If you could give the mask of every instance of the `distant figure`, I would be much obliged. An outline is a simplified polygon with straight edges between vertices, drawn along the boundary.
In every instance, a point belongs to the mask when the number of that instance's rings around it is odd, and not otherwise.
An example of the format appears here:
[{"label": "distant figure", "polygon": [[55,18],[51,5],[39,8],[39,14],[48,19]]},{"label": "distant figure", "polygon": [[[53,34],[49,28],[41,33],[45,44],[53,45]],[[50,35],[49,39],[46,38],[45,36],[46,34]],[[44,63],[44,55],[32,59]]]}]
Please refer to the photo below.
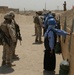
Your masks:
[{"label": "distant figure", "polygon": [[[34,25],[35,31],[34,29],[35,33],[34,36],[36,36],[36,33],[37,31],[35,22],[34,21],[35,27]],[[35,20],[36,15],[32,17],[34,18],[33,19]]]},{"label": "distant figure", "polygon": [[64,11],[68,10],[66,8],[66,1],[64,1],[63,8],[64,6]]},{"label": "distant figure", "polygon": [[38,12],[36,12],[36,15],[34,19],[35,26],[36,30],[36,34],[35,43],[42,43],[42,37],[41,39],[42,31],[42,27],[41,20],[39,16]]}]

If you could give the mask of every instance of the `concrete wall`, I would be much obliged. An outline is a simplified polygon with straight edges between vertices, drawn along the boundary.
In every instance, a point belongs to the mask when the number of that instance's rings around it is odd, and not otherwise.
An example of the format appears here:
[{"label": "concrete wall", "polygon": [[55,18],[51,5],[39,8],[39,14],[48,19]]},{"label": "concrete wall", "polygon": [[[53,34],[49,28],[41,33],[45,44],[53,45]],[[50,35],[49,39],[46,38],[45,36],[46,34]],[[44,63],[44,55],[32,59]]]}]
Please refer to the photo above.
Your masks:
[{"label": "concrete wall", "polygon": [[70,55],[70,75],[74,75],[74,34],[73,32],[72,36],[71,40],[72,38],[71,42],[71,46]]},{"label": "concrete wall", "polygon": [[19,13],[19,9],[9,8],[7,7],[9,6],[0,6],[0,13],[6,13],[10,11],[13,11],[18,14]]},{"label": "concrete wall", "polygon": [[[69,49],[68,48],[69,44],[69,40],[70,36],[66,36],[65,42],[64,43],[64,38],[65,37],[61,36],[61,43],[62,51],[62,55],[64,59],[69,59]],[[61,16],[61,20],[60,18],[61,22],[59,23],[61,23],[61,27],[62,31],[64,28],[65,16]],[[70,32],[70,29],[66,28],[68,29],[65,31]],[[68,24],[67,23],[67,19],[66,22],[67,26]],[[71,26],[70,25],[70,27],[71,27]]]},{"label": "concrete wall", "polygon": [[18,14],[19,14],[19,9],[9,8],[9,11],[13,11]]},{"label": "concrete wall", "polygon": [[[69,46],[70,36],[68,36],[70,35],[66,36],[66,40],[64,44],[63,36],[62,38],[61,36],[61,40],[62,50],[62,55],[64,59],[68,59],[70,63],[70,75],[74,75],[74,31],[72,34],[70,47],[70,52],[69,50]],[[67,28],[67,32],[70,32],[71,30],[68,26]],[[61,27],[63,30],[63,25]]]},{"label": "concrete wall", "polygon": [[[70,56],[69,47],[69,43],[70,37],[71,36],[67,35],[64,43],[64,37],[62,35],[61,40],[62,51],[62,55],[64,59],[66,59],[70,60]],[[71,31],[67,29],[67,32],[69,32]]]}]

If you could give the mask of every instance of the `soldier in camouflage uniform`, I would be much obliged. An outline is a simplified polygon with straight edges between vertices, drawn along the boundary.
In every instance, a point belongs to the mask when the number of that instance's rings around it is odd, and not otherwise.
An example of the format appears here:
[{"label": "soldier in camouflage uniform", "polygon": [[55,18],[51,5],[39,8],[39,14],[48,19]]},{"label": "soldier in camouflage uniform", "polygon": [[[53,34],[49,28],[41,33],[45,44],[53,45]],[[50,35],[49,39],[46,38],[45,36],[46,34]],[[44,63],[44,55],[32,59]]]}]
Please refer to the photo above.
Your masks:
[{"label": "soldier in camouflage uniform", "polygon": [[42,43],[42,37],[41,39],[42,31],[42,23],[41,16],[40,18],[38,12],[36,12],[36,16],[34,21],[36,28],[36,35],[35,42],[38,43]]},{"label": "soldier in camouflage uniform", "polygon": [[14,18],[15,18],[15,14],[14,11],[10,11],[9,13],[15,26],[16,38],[17,38],[15,43],[14,44],[13,57],[11,58],[15,59],[19,58],[16,56],[19,56],[15,54],[15,51],[17,44],[18,39],[20,41],[22,41],[22,38],[20,32],[20,28],[18,24],[16,22]]},{"label": "soldier in camouflage uniform", "polygon": [[2,24],[1,22],[0,31],[2,32],[3,38],[2,37],[3,41],[3,54],[2,58],[3,62],[2,60],[2,66],[6,65],[11,67],[12,66],[13,66],[11,62],[12,57],[12,53],[14,49],[14,44],[16,41],[16,34],[14,29],[15,29],[14,23],[12,21],[10,16],[8,15],[10,14],[6,14],[4,17],[5,20]]}]

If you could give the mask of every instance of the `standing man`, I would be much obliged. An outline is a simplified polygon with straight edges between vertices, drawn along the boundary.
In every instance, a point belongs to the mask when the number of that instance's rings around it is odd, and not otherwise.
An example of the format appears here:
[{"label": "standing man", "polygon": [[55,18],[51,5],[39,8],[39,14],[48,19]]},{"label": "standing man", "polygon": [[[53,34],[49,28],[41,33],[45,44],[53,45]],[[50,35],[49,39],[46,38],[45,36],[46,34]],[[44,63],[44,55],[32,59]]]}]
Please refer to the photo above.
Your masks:
[{"label": "standing man", "polygon": [[34,24],[35,31],[34,29],[35,33],[34,36],[36,36],[37,28],[36,30],[35,18],[37,16],[33,16],[34,20],[34,22],[35,26]]},{"label": "standing man", "polygon": [[66,2],[65,0],[63,5],[64,11],[68,10],[66,8]]},{"label": "standing man", "polygon": [[0,29],[0,31],[2,35],[3,49],[3,54],[2,58],[3,62],[2,60],[2,66],[6,65],[10,67],[14,65],[11,64],[12,54],[12,53],[14,49],[14,44],[16,41],[16,33],[14,29],[15,29],[14,23],[13,23],[11,18],[9,14],[6,14],[4,17],[5,21],[1,24]]},{"label": "standing man", "polygon": [[15,18],[15,15],[13,11],[10,11],[9,13],[10,17],[11,15],[12,21],[13,22],[15,26],[16,38],[17,38],[15,43],[14,44],[13,57],[11,58],[16,59],[17,59],[18,54],[17,56],[15,53],[16,46],[17,44],[18,39],[19,40],[21,44],[22,39],[20,31],[20,27],[19,26],[16,22],[14,18]]},{"label": "standing man", "polygon": [[36,35],[35,42],[38,43],[42,43],[42,37],[41,39],[42,31],[42,24],[38,14],[38,12],[36,12],[36,16],[34,20],[34,21],[36,28]]}]

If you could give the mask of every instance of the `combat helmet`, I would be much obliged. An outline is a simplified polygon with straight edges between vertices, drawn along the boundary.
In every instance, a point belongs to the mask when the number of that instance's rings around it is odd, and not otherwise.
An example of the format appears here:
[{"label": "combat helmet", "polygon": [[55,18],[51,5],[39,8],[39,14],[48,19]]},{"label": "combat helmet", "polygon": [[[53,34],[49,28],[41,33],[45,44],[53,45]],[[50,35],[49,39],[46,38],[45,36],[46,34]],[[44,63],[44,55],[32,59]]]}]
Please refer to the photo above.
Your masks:
[{"label": "combat helmet", "polygon": [[11,18],[9,14],[10,13],[6,13],[4,16],[5,21],[6,20],[10,20]]},{"label": "combat helmet", "polygon": [[14,11],[11,11],[9,12],[10,16],[15,17],[15,15]]}]

